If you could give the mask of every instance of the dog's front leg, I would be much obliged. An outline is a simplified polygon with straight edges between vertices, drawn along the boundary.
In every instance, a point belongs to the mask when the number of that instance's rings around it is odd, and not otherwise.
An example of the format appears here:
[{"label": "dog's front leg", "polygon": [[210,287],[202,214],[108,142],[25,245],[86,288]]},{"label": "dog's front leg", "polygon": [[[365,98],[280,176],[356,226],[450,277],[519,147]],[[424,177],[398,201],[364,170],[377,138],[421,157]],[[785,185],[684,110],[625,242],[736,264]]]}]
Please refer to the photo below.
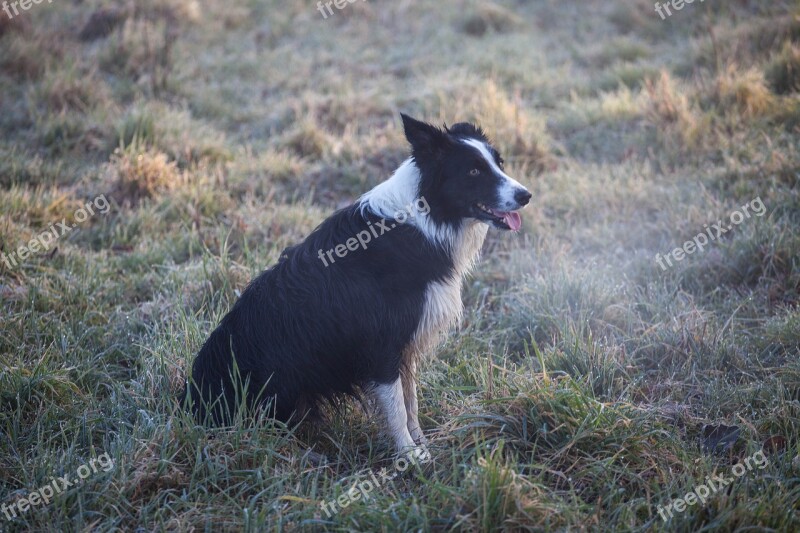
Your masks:
[{"label": "dog's front leg", "polygon": [[386,384],[377,384],[374,389],[374,396],[379,407],[386,420],[388,431],[394,441],[396,448],[399,453],[406,452],[416,447],[416,445],[408,429],[408,421],[406,407],[404,400],[403,387],[399,376],[394,382]]},{"label": "dog's front leg", "polygon": [[421,429],[418,418],[418,405],[416,375],[416,362],[412,361],[402,370],[401,375],[403,392],[407,417],[407,428],[413,440],[418,444],[423,445],[428,443]]}]

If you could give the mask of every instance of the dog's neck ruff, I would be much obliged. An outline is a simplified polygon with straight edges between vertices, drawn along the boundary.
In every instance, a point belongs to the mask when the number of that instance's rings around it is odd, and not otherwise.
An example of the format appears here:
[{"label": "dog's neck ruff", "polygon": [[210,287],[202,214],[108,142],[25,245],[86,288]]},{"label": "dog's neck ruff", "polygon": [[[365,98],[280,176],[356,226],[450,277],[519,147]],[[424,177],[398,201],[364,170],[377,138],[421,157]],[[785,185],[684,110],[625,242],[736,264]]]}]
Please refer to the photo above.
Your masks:
[{"label": "dog's neck ruff", "polygon": [[359,200],[362,213],[367,209],[376,215],[388,219],[395,219],[401,214],[408,215],[408,220],[404,223],[413,225],[430,241],[440,245],[449,246],[453,241],[455,236],[452,228],[438,226],[425,214],[419,212],[416,208],[417,202],[422,200],[419,196],[421,174],[413,158],[409,158],[397,169],[389,179],[381,183],[363,195]]},{"label": "dog's neck ruff", "polygon": [[462,275],[467,273],[477,260],[483,241],[488,230],[488,226],[475,220],[469,219],[462,220],[458,226],[442,225],[438,224],[427,214],[419,212],[417,206],[421,203],[427,206],[427,200],[419,197],[421,173],[413,158],[408,158],[393,174],[390,178],[364,194],[358,201],[362,214],[367,210],[378,216],[388,219],[396,219],[400,213],[408,216],[406,223],[414,226],[432,243],[442,247],[450,253],[457,273]]}]

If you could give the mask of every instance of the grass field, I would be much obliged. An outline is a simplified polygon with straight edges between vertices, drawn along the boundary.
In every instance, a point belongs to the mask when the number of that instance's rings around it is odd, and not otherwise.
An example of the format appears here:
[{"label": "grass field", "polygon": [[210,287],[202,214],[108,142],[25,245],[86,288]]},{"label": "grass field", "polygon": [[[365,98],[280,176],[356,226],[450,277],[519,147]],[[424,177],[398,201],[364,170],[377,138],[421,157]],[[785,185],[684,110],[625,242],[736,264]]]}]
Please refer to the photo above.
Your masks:
[{"label": "grass field", "polygon": [[[0,14],[0,505],[0,531],[798,531],[800,523],[800,3],[787,1],[710,0],[688,4],[662,21],[650,0],[439,1],[371,0],[346,5],[324,19],[313,0],[149,0],[129,2],[55,0]],[[328,517],[322,506],[393,465],[391,446],[371,414],[352,402],[328,423],[284,431],[263,419],[216,431],[196,426],[174,404],[197,349],[250,280],[331,213],[384,179],[407,155],[399,111],[439,124],[472,119],[482,124],[506,157],[508,172],[535,193],[519,235],[490,231],[480,265],[464,287],[465,319],[421,370],[420,415],[434,461],[411,468]],[[701,501],[686,496],[717,475],[731,481]],[[52,479],[86,477],[41,502]],[[104,453],[114,466],[95,468]]]}]

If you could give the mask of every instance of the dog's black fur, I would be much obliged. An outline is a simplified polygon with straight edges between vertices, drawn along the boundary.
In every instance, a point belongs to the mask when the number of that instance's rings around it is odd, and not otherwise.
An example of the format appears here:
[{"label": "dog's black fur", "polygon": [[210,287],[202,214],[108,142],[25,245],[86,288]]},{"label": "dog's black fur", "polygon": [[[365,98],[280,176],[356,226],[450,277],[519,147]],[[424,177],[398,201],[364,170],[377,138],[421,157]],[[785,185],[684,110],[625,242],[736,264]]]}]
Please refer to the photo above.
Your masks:
[{"label": "dog's black fur", "polygon": [[[281,421],[295,420],[325,400],[333,401],[342,395],[355,395],[370,385],[393,383],[407,363],[404,355],[420,325],[426,303],[426,290],[433,282],[444,282],[462,274],[455,271],[456,242],[434,240],[419,225],[389,219],[385,225],[394,228],[357,250],[324,266],[318,251],[330,249],[385,219],[359,202],[330,216],[301,243],[285,250],[279,262],[254,279],[202,347],[195,360],[188,389],[196,416],[203,420],[208,413],[215,424],[228,424],[242,400],[238,395],[237,374],[247,385],[246,405],[271,403],[273,416]],[[460,141],[467,138],[483,141],[491,150],[496,164],[502,167],[502,161],[479,128],[464,122],[444,131],[402,115],[406,133],[413,149],[413,161],[418,169],[417,198],[425,198],[430,206],[431,227],[457,233],[469,218],[507,229],[503,221],[478,209],[476,204],[500,205],[498,178],[476,151]],[[523,189],[514,191],[521,207],[531,195]],[[468,174],[475,168],[483,169],[483,180]]]},{"label": "dog's black fur", "polygon": [[[366,229],[368,221],[379,223],[381,218],[371,214],[362,215],[357,205],[338,212],[321,224],[303,243],[285,250],[278,263],[263,273],[250,284],[201,349],[194,363],[192,378],[200,387],[199,399],[212,400],[223,396],[225,404],[235,408],[239,404],[230,377],[233,373],[231,350],[235,357],[240,375],[249,377],[250,404],[263,387],[265,400],[275,397],[274,412],[276,419],[287,422],[296,409],[314,409],[319,399],[334,400],[338,394],[355,395],[360,387],[372,382],[387,383],[396,379],[400,370],[402,352],[416,329],[424,302],[425,288],[430,281],[444,278],[452,269],[452,261],[444,251],[423,242],[417,229],[409,225],[400,225],[371,242],[368,248],[352,252],[325,267],[318,257],[318,249],[326,250]],[[229,421],[229,412],[221,405],[214,412],[214,422]]]}]

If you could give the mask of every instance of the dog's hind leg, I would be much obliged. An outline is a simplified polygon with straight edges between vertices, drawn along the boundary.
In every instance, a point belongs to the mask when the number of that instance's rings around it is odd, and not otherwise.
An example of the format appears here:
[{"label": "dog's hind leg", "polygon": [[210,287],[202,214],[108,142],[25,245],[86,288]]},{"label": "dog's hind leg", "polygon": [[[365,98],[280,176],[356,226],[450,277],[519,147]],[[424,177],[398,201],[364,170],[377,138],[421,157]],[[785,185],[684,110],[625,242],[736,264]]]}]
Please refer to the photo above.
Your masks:
[{"label": "dog's hind leg", "polygon": [[388,431],[394,441],[397,451],[401,453],[417,447],[408,429],[408,418],[401,379],[399,376],[395,381],[387,384],[377,384],[373,390],[375,400],[385,418]]},{"label": "dog's hind leg", "polygon": [[418,444],[427,444],[427,440],[424,436],[419,423],[418,416],[418,400],[417,395],[416,372],[417,368],[416,361],[412,360],[401,372],[402,386],[405,404],[405,408],[407,417],[407,428],[413,440]]}]

